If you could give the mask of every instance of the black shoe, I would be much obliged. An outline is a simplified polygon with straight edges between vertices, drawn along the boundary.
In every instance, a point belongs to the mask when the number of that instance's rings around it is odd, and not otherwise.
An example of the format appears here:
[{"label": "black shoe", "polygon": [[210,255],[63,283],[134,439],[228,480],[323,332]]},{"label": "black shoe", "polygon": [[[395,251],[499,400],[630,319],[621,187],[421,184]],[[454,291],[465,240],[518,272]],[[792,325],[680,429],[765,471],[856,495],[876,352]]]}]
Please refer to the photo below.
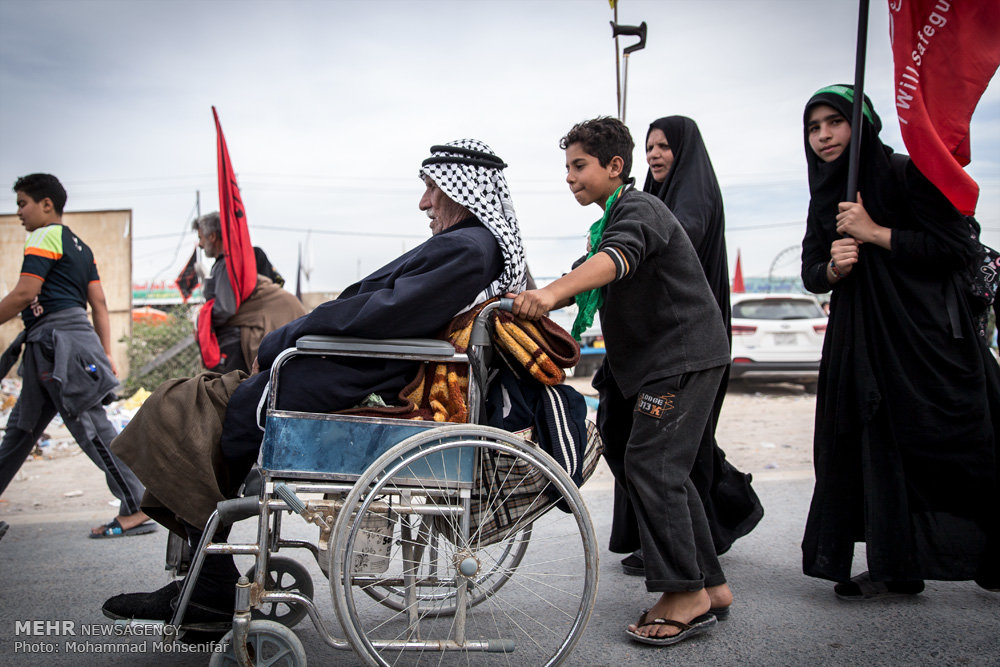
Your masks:
[{"label": "black shoe", "polygon": [[113,619],[142,619],[158,621],[169,621],[173,611],[171,601],[179,595],[182,583],[180,580],[175,580],[158,590],[150,593],[134,593],[117,595],[107,600],[101,608],[104,615]]},{"label": "black shoe", "polygon": [[926,586],[922,580],[906,581],[896,581],[882,582],[872,581],[868,572],[864,572],[848,581],[837,583],[834,588],[834,592],[839,599],[853,601],[871,600],[905,596],[913,596],[922,592]]},{"label": "black shoe", "polygon": [[1000,577],[992,577],[994,578],[982,577],[975,578],[975,582],[982,588],[991,592],[1000,592]]},{"label": "black shoe", "polygon": [[8,522],[0,521],[0,538],[2,538],[6,533],[10,525],[6,523]]},{"label": "black shoe", "polygon": [[645,576],[644,559],[635,553],[633,553],[621,560],[623,571],[626,575],[635,576]]}]

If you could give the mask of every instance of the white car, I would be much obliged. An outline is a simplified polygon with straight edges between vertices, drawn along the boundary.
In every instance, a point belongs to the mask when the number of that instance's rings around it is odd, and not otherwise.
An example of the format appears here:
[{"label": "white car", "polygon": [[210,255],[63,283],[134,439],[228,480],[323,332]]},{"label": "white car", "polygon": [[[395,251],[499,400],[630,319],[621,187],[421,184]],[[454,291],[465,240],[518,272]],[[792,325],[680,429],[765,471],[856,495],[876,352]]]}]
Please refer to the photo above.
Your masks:
[{"label": "white car", "polygon": [[818,300],[813,296],[805,294],[778,293],[733,293],[731,297],[732,319],[732,367],[730,377],[779,382],[790,382],[802,384],[808,392],[815,392],[823,343],[827,325],[827,317]]}]

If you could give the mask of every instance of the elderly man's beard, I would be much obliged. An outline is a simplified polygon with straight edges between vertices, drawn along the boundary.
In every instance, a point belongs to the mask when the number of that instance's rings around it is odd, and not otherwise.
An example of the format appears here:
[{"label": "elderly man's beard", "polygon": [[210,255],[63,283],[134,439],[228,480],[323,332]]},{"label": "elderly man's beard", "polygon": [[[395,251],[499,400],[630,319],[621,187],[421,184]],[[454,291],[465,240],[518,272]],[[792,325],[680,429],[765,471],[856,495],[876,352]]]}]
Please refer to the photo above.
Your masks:
[{"label": "elderly man's beard", "polygon": [[440,233],[460,222],[471,215],[466,208],[446,197],[442,197],[438,205],[425,211],[427,215],[431,220],[430,226],[433,236]]}]

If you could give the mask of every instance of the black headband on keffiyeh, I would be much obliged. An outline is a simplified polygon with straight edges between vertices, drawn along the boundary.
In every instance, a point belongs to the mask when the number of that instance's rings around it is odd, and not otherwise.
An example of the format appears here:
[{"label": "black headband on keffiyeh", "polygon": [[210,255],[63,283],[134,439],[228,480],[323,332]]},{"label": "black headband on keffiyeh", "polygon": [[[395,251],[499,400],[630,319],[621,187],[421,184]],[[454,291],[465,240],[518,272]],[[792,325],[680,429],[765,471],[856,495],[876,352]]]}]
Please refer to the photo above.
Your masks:
[{"label": "black headband on keffiyeh", "polygon": [[420,178],[429,178],[452,200],[469,210],[495,237],[500,247],[504,261],[504,267],[499,278],[492,283],[469,306],[506,293],[523,291],[526,285],[526,262],[519,227],[506,180],[502,171],[507,165],[483,142],[472,139],[463,139],[431,147],[431,156],[421,163]]}]

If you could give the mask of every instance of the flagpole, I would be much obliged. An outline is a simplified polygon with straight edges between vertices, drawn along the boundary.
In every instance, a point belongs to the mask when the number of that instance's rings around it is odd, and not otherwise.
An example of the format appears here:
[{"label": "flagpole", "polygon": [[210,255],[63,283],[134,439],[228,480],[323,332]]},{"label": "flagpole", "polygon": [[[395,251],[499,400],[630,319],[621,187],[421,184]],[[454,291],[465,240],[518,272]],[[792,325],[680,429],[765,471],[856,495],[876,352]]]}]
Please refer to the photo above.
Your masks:
[{"label": "flagpole", "polygon": [[[622,109],[621,73],[620,70],[620,60],[619,39],[617,34],[614,34],[615,46],[616,80],[617,104],[617,109],[619,117],[621,117]],[[613,22],[616,26],[618,22],[618,13],[617,0],[611,0],[612,4],[614,20]]]},{"label": "flagpole", "polygon": [[863,129],[862,119],[864,96],[864,81],[866,57],[867,33],[869,10],[869,0],[859,0],[859,11],[856,56],[854,90],[851,125],[851,137],[849,147],[849,159],[846,201],[854,203],[857,199],[858,172],[860,157],[860,151]]},{"label": "flagpole", "polygon": [[302,246],[300,242],[298,245],[298,254],[297,271],[295,292],[295,296],[301,301],[302,295],[301,287],[302,273]]}]

